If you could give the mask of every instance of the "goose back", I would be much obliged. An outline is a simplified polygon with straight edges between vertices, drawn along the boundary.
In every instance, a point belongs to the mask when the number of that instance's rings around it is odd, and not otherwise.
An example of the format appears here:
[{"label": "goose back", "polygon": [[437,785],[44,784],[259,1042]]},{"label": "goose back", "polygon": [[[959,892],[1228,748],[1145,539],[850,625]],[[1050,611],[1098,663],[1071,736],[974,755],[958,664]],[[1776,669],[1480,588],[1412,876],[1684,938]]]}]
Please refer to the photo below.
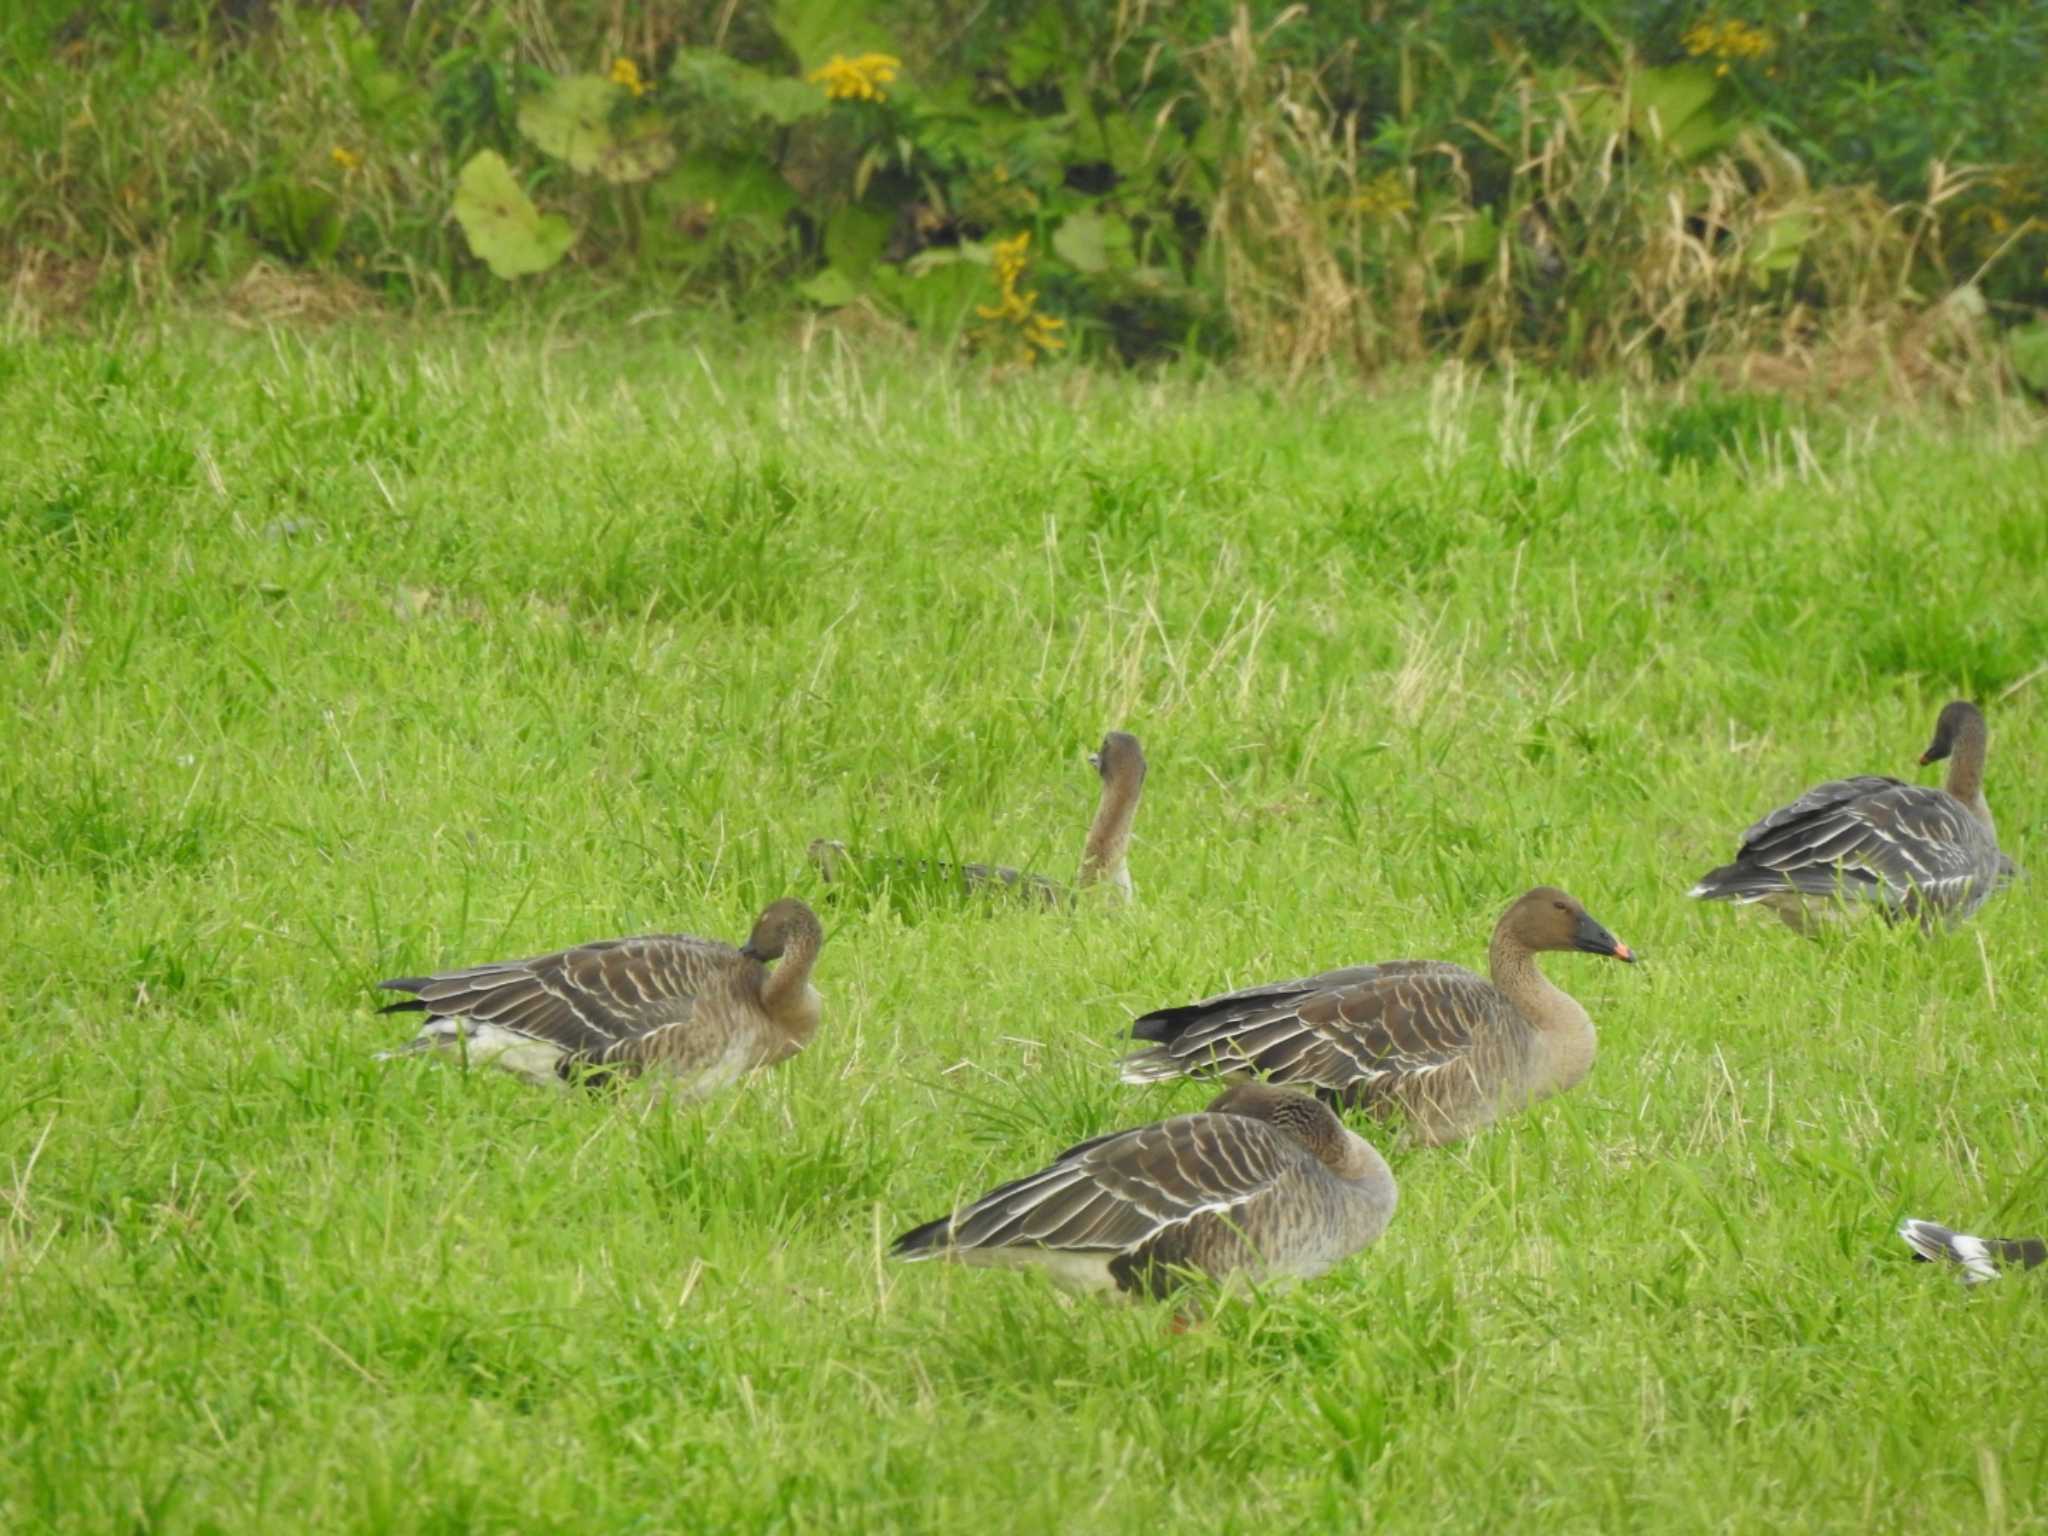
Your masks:
[{"label": "goose back", "polygon": [[900,1259],[947,1257],[971,1264],[1040,1267],[1068,1287],[1164,1295],[1190,1270],[1221,1280],[1241,1272],[1263,1280],[1313,1278],[1379,1237],[1392,1215],[1398,1192],[1381,1156],[1313,1098],[1259,1085],[1227,1090],[1201,1112],[1099,1137],[1067,1149],[1045,1169],[1000,1186],[964,1208],[902,1234],[891,1250]]}]

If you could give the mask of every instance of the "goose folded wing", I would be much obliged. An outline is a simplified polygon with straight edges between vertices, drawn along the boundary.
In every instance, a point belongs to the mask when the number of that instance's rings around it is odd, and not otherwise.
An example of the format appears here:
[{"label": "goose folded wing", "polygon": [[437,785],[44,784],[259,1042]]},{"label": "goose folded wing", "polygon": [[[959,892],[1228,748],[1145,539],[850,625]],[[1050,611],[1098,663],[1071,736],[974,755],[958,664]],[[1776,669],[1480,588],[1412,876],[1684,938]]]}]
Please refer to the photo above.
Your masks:
[{"label": "goose folded wing", "polygon": [[1748,828],[1743,835],[1742,856],[1747,857],[1752,844],[1783,828],[1790,828],[1809,819],[1837,812],[1859,799],[1891,788],[1904,787],[1903,781],[1886,776],[1864,775],[1824,782],[1808,790],[1792,802],[1771,812]]},{"label": "goose folded wing", "polygon": [[487,964],[426,977],[385,981],[382,988],[416,994],[410,1000],[388,1006],[384,1012],[421,1011],[432,1017],[464,1018],[551,1042],[575,1057],[598,1061],[655,1032],[678,1027],[690,1020],[698,993],[715,968],[740,962],[737,952],[722,944],[683,936],[654,936],[592,943],[527,960]]},{"label": "goose folded wing", "polygon": [[1190,1038],[1212,1041],[1225,1037],[1241,1022],[1292,1007],[1312,995],[1368,983],[1382,977],[1462,968],[1435,961],[1395,961],[1333,969],[1306,977],[1254,986],[1218,995],[1193,1003],[1154,1010],[1133,1021],[1133,1038],[1175,1044],[1175,1055],[1179,1055],[1178,1041]]},{"label": "goose folded wing", "polygon": [[1372,967],[1364,980],[1279,1001],[1267,1008],[1214,1019],[1181,1035],[1170,1048],[1176,1058],[1226,1071],[1251,1069],[1271,1081],[1339,1092],[1362,1084],[1439,1069],[1463,1058],[1471,1045],[1473,1019],[1502,1002],[1490,983],[1468,970],[1441,962],[1416,962]]},{"label": "goose folded wing", "polygon": [[1108,1253],[1127,1253],[1170,1229],[1208,1213],[1231,1213],[1273,1186],[1301,1161],[1300,1148],[1264,1123],[1242,1115],[1197,1113],[1094,1139],[1069,1149],[1046,1169],[998,1188],[956,1215],[950,1223],[950,1245],[960,1248],[1034,1247]]},{"label": "goose folded wing", "polygon": [[1963,805],[1941,790],[1896,783],[1777,827],[1744,848],[1742,863],[1775,872],[1796,889],[1823,894],[1860,887],[1873,896],[1881,888],[1901,896],[1916,891],[1937,902],[1997,874],[1996,852],[1984,830]]}]

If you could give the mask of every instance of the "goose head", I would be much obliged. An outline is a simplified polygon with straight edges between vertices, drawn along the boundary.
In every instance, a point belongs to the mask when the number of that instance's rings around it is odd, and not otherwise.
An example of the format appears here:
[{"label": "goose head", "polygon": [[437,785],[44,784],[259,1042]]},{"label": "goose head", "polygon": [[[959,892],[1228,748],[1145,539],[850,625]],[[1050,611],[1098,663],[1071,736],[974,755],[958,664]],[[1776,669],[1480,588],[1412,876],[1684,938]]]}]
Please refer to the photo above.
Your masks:
[{"label": "goose head", "polygon": [[761,963],[779,959],[788,951],[814,952],[822,942],[823,932],[818,918],[808,905],[796,898],[782,898],[772,903],[760,913],[740,953]]},{"label": "goose head", "polygon": [[1143,782],[1147,768],[1146,760],[1138,738],[1127,732],[1113,730],[1106,734],[1099,750],[1089,755],[1089,761],[1107,785],[1129,785],[1132,789]]},{"label": "goose head", "polygon": [[1559,888],[1543,886],[1530,890],[1508,908],[1497,928],[1529,951],[1579,951],[1609,956],[1633,964],[1633,951],[1590,915],[1581,903]]},{"label": "goose head", "polygon": [[1977,706],[1967,700],[1955,700],[1946,705],[1938,716],[1933,740],[1917,761],[1923,766],[1947,759],[1973,737],[1980,741],[1986,733],[1985,721]]}]

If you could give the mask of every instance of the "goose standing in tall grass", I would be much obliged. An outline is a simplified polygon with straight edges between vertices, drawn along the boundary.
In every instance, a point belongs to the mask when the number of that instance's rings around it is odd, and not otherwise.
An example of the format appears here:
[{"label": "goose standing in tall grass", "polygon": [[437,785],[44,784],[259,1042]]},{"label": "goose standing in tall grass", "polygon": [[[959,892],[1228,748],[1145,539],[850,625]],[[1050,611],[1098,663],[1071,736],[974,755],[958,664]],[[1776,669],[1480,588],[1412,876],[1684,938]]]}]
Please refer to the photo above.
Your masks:
[{"label": "goose standing in tall grass", "polygon": [[1940,921],[1963,921],[2018,872],[2012,860],[1999,851],[1993,818],[1982,791],[1989,732],[1979,709],[1959,699],[1943,707],[1921,765],[1948,760],[1946,783],[1939,789],[1872,774],[1824,782],[1747,828],[1735,860],[1704,875],[1689,893],[1695,899],[1765,905],[1796,931],[1807,933],[1847,911],[1876,909],[1890,922],[1913,917],[1927,930]]},{"label": "goose standing in tall grass", "polygon": [[1203,1111],[1096,1138],[1066,1150],[1046,1169],[1005,1184],[949,1216],[919,1226],[895,1239],[891,1255],[908,1261],[942,1257],[973,1265],[1041,1268],[1065,1288],[1164,1296],[1191,1270],[1220,1281],[1241,1273],[1260,1282],[1315,1278],[1382,1235],[1398,1202],[1395,1180],[1381,1155],[1313,1097],[1261,1084],[1240,1084],[1219,1095]]},{"label": "goose standing in tall grass", "polygon": [[1156,1043],[1125,1058],[1121,1073],[1126,1082],[1145,1083],[1181,1077],[1246,1073],[1314,1089],[1331,1103],[1404,1116],[1409,1134],[1426,1146],[1455,1143],[1507,1114],[1574,1087],[1591,1069],[1596,1033],[1585,1008],[1545,978],[1534,957],[1545,951],[1581,951],[1633,962],[1633,953],[1568,894],[1553,887],[1537,887],[1514,901],[1498,920],[1489,949],[1489,979],[1449,962],[1403,960],[1333,970],[1296,980],[1259,986],[1149,1013],[1134,1021],[1133,1036]]},{"label": "goose standing in tall grass", "polygon": [[492,1065],[534,1082],[560,1085],[597,1076],[649,1074],[674,1078],[686,1100],[706,1097],[728,1087],[748,1072],[782,1062],[809,1044],[818,1024],[821,1002],[809,979],[824,936],[817,916],[800,900],[785,897],[763,910],[743,946],[685,935],[660,935],[589,943],[530,959],[381,982],[380,989],[416,994],[379,1012],[420,1012],[427,1016],[413,1042],[380,1058],[437,1050],[476,1065]]},{"label": "goose standing in tall grass", "polygon": [[[1031,904],[1055,907],[1070,903],[1076,891],[1098,885],[1109,885],[1127,899],[1135,893],[1126,858],[1147,768],[1146,759],[1138,737],[1123,731],[1109,731],[1090,760],[1101,780],[1100,800],[1085,841],[1080,865],[1071,888],[1048,877],[1006,866],[977,863],[957,865],[941,861],[890,860],[884,868],[915,878],[934,878],[967,890],[1013,893]],[[838,840],[816,839],[809,846],[811,861],[828,883],[841,879],[850,867],[859,871],[863,862]]]},{"label": "goose standing in tall grass", "polygon": [[1978,1237],[1960,1233],[1934,1222],[1910,1218],[1903,1221],[1898,1234],[1913,1250],[1915,1259],[1922,1262],[1945,1262],[1959,1266],[1959,1277],[1966,1286],[1999,1279],[2004,1267],[2031,1269],[2048,1262],[2048,1242],[2039,1237],[2016,1239]]}]

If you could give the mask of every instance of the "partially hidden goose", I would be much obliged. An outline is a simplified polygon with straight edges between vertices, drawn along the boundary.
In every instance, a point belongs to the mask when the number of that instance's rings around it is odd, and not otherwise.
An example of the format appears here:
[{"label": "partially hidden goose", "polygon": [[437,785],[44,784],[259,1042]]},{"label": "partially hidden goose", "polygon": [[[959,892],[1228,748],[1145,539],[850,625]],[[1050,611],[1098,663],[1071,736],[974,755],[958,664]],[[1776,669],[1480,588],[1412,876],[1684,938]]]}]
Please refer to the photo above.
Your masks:
[{"label": "partially hidden goose", "polygon": [[1490,980],[1447,961],[1395,961],[1333,970],[1297,980],[1259,986],[1149,1013],[1134,1021],[1133,1035],[1156,1044],[1124,1058],[1122,1079],[1139,1084],[1192,1075],[1255,1073],[1273,1082],[1307,1086],[1337,1105],[1363,1107],[1378,1117],[1403,1114],[1410,1135],[1426,1146],[1454,1143],[1506,1114],[1575,1086],[1591,1068],[1597,1041],[1586,1009],[1544,977],[1535,960],[1537,952],[1577,950],[1634,962],[1632,952],[1563,890],[1538,886],[1511,903],[1496,925],[1489,950]]},{"label": "partially hidden goose", "polygon": [[592,942],[528,960],[494,963],[428,976],[383,980],[379,988],[416,995],[379,1011],[424,1013],[427,1017],[413,1042],[382,1057],[438,1050],[480,1065],[491,1064],[534,1082],[560,1084],[616,1074],[672,1076],[686,1099],[708,1097],[755,1069],[779,1063],[803,1048],[815,1033],[821,1004],[809,978],[824,935],[818,919],[802,901],[786,897],[763,910],[742,947],[686,935],[662,935]]},{"label": "partially hidden goose", "polygon": [[1223,1281],[1238,1273],[1261,1283],[1314,1278],[1382,1235],[1398,1201],[1395,1180],[1381,1155],[1313,1097],[1260,1083],[1232,1085],[1202,1111],[1096,1138],[1066,1150],[1046,1169],[1005,1184],[947,1217],[923,1224],[895,1239],[891,1254],[906,1261],[942,1257],[974,1265],[1041,1268],[1065,1288],[1166,1296],[1189,1270]]},{"label": "partially hidden goose", "polygon": [[[1138,737],[1123,731],[1109,731],[1089,760],[1101,779],[1101,793],[1072,889],[1051,878],[1006,866],[977,863],[956,865],[940,861],[891,861],[888,867],[916,877],[933,877],[966,890],[1011,893],[1034,905],[1058,907],[1072,900],[1074,890],[1106,883],[1127,899],[1134,893],[1126,855],[1148,765]],[[838,840],[816,839],[809,846],[809,856],[823,879],[831,883],[861,862]]]},{"label": "partially hidden goose", "polygon": [[1805,933],[1845,911],[1877,909],[1889,922],[1912,916],[1928,929],[1939,919],[1963,920],[2018,872],[2012,860],[2001,853],[1982,786],[1989,733],[1976,705],[1960,700],[1945,705],[1920,764],[1949,760],[1946,782],[1940,789],[1867,774],[1820,784],[1747,828],[1735,861],[1705,874],[1688,894],[1697,899],[1764,904],[1795,930]]},{"label": "partially hidden goose", "polygon": [[2048,1242],[2038,1237],[2019,1239],[1985,1238],[1959,1233],[1933,1222],[1908,1218],[1899,1227],[1899,1235],[1913,1250],[1917,1262],[1947,1262],[1959,1265],[1959,1277],[1967,1286],[1998,1279],[2004,1266],[2032,1269],[2048,1261]]}]

